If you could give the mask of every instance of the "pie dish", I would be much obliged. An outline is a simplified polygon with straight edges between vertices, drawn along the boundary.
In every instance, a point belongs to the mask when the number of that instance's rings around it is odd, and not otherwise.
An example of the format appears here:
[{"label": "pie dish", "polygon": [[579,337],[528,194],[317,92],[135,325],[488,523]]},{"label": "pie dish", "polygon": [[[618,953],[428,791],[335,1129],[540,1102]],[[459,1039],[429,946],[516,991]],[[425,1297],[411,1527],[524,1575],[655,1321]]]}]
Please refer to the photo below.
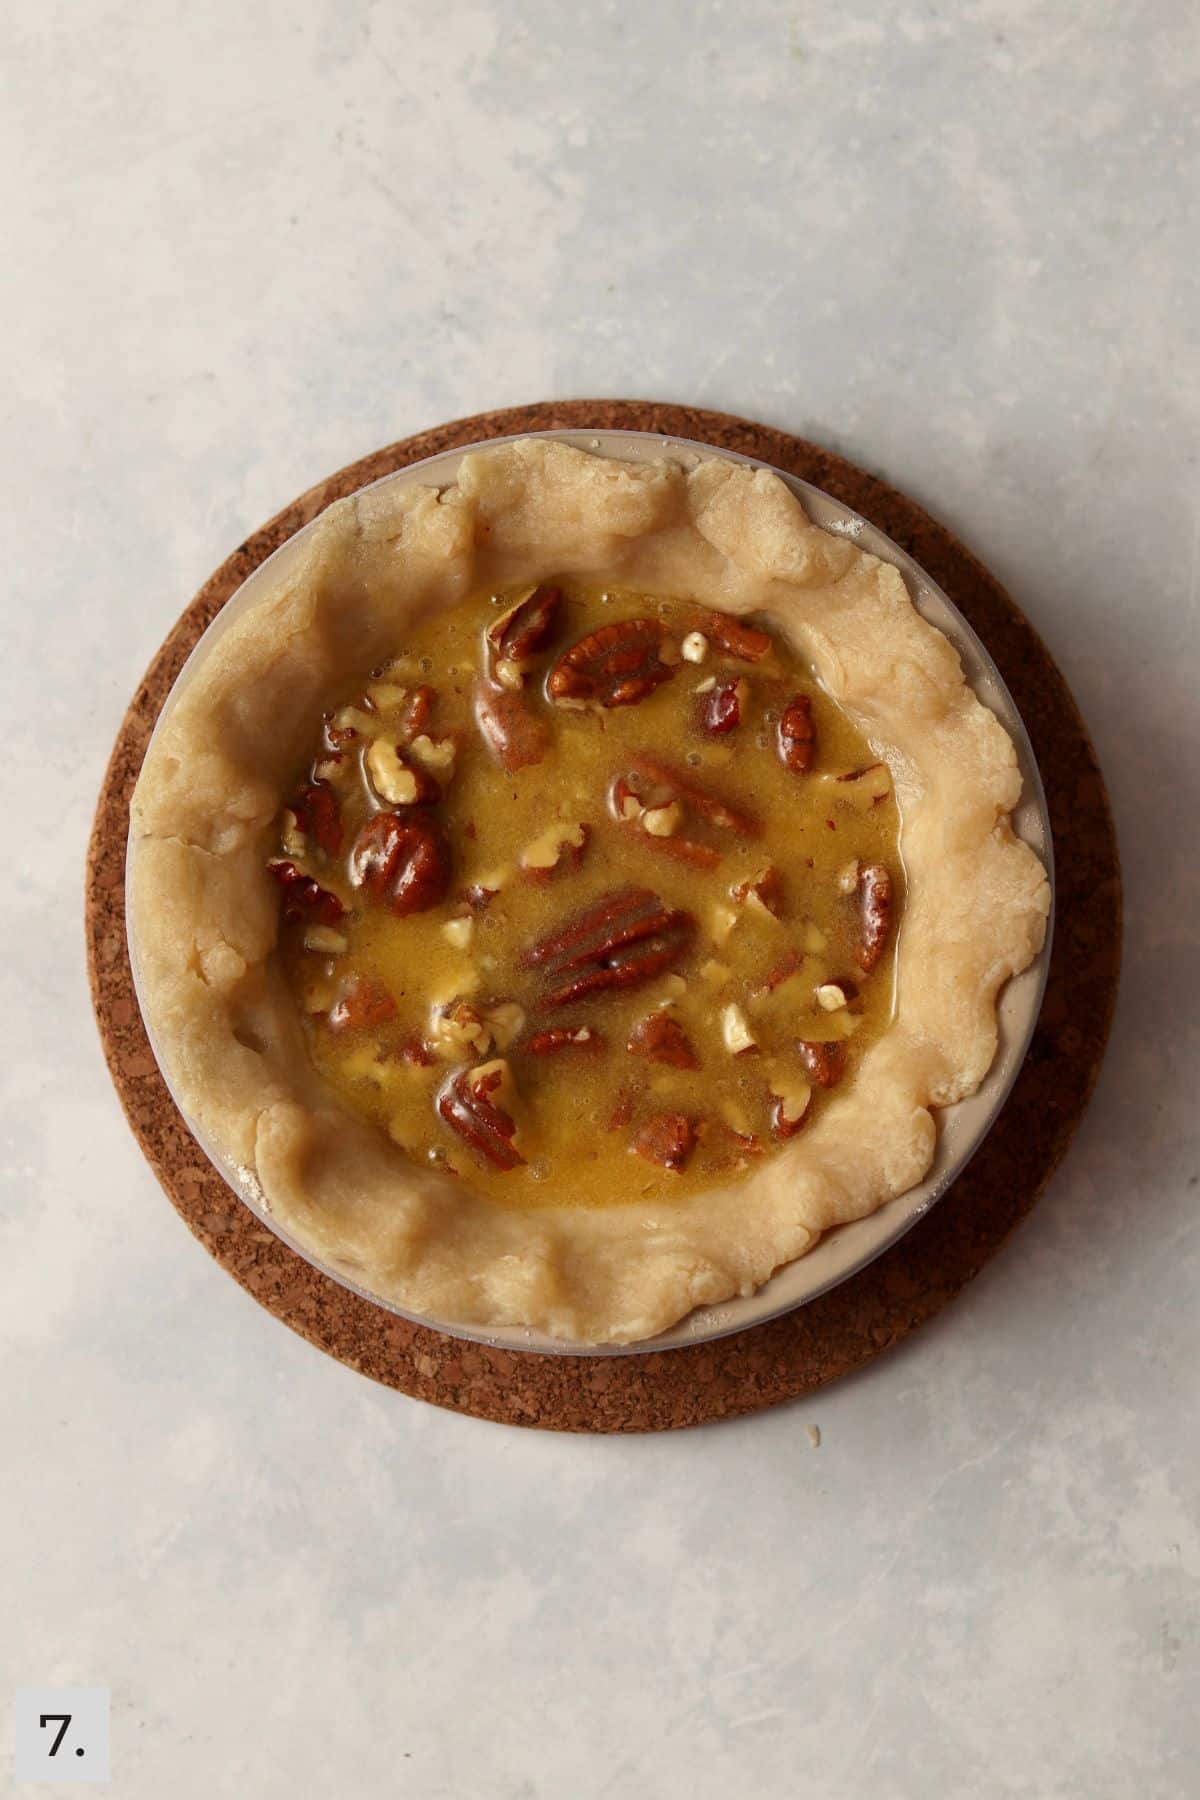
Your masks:
[{"label": "pie dish", "polygon": [[[143,1007],[161,1060],[189,1116],[280,1228],[341,1276],[409,1312],[482,1330],[513,1325],[576,1342],[638,1343],[700,1306],[752,1291],[835,1227],[867,1216],[923,1179],[936,1149],[935,1113],[976,1090],[996,1055],[996,1001],[1004,982],[1038,955],[1050,897],[1042,863],[1010,830],[1022,782],[1011,738],[967,685],[952,645],[915,611],[898,571],[809,521],[794,494],[773,473],[715,458],[630,463],[535,439],[467,455],[451,488],[369,489],[323,514],[293,566],[204,654],[156,736],[134,798],[130,909]],[[889,770],[900,810],[906,896],[896,947],[895,1009],[835,1101],[763,1165],[670,1200],[509,1208],[411,1157],[346,1106],[314,1067],[279,955],[279,889],[266,872],[269,841],[317,718],[345,681],[388,659],[405,622],[447,615],[484,589],[505,592],[565,575],[754,617],[796,653]]]}]

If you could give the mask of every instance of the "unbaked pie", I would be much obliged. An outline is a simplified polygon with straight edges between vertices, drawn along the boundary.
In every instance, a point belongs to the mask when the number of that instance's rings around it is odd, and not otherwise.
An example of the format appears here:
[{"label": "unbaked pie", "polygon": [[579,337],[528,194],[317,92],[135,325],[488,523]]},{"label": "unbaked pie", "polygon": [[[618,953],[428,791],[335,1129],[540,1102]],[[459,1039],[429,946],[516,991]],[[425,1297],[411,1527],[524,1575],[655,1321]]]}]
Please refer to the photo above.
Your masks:
[{"label": "unbaked pie", "polygon": [[703,1304],[752,1290],[832,1227],[867,1215],[923,1178],[934,1152],[934,1112],[975,1090],[995,1055],[997,991],[1039,951],[1049,905],[1044,869],[1009,824],[1022,785],[1011,740],[966,684],[950,642],[915,612],[898,571],[811,524],[786,484],[768,472],[715,460],[632,464],[530,439],[466,456],[452,488],[370,488],[322,514],[291,572],[204,651],[156,733],[132,805],[137,844],[129,900],[145,1014],[181,1103],[262,1206],[309,1251],[379,1296],[446,1323],[524,1326],[576,1341],[638,1341]]}]

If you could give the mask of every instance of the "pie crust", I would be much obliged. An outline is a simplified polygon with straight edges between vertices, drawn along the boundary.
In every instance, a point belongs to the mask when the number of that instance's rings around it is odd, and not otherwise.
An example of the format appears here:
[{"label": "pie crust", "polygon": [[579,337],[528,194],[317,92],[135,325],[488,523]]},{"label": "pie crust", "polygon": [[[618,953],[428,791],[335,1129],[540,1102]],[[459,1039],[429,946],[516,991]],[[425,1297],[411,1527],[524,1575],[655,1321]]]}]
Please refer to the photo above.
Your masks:
[{"label": "pie crust", "polygon": [[[688,469],[669,459],[633,464],[533,438],[466,455],[451,488],[370,488],[329,508],[266,595],[199,653],[155,734],[130,806],[135,841],[127,906],[142,1008],[179,1104],[249,1193],[303,1250],[379,1297],[433,1320],[479,1327],[520,1326],[581,1343],[638,1341],[665,1329],[696,1307],[752,1291],[834,1226],[868,1215],[924,1178],[935,1151],[934,1111],[975,1091],[997,1052],[997,994],[1042,948],[1050,902],[1044,867],[1010,827],[1022,782],[1011,738],[970,689],[951,643],[915,611],[899,571],[810,522],[790,489],[773,473],[712,458]],[[298,1016],[277,960],[278,890],[264,868],[279,813],[331,691],[392,652],[406,620],[486,587],[497,591],[560,575],[610,582],[761,617],[789,641],[890,767],[899,804],[907,894],[896,951],[895,1018],[819,1118],[747,1177],[666,1203],[629,1201],[607,1208],[503,1209],[437,1169],[419,1165],[342,1104],[309,1064]]]}]

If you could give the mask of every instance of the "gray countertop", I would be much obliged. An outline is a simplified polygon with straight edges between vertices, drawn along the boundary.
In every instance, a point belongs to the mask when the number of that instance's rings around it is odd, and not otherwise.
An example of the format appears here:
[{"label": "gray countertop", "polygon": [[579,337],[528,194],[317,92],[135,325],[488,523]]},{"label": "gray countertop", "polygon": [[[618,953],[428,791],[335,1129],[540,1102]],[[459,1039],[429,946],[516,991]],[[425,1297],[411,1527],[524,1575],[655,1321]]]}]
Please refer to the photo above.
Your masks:
[{"label": "gray countertop", "polygon": [[[1,26],[5,579],[0,627],[11,912],[0,994],[9,1025],[0,1304],[4,1684],[111,1686],[113,1791],[123,1796],[412,1794],[426,1800],[708,1796],[1152,1800],[1195,1793],[1200,1665],[1197,856],[1200,30],[1193,7],[980,0],[968,7],[525,3],[94,6],[47,0]],[[574,394],[646,396],[723,407],[823,440],[908,490],[959,533],[1009,585],[1061,662],[1092,728],[1116,807],[1128,882],[1127,970],[1111,1053],[1079,1140],[1034,1215],[961,1300],[887,1361],[791,1410],[657,1440],[558,1439],[447,1415],[367,1384],[262,1313],[190,1240],[141,1158],[111,1092],[87,1004],[80,914],[81,856],[106,752],[144,665],[197,585],[248,531],[322,474],[395,437],[489,406]]]}]

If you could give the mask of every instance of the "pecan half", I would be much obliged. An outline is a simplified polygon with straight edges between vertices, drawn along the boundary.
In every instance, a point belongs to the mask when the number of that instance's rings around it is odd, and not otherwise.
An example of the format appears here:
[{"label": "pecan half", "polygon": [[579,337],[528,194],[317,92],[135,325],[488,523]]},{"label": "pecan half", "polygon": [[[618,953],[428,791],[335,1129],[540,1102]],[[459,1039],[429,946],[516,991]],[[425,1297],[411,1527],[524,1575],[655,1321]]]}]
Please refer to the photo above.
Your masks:
[{"label": "pecan half", "polygon": [[450,883],[451,863],[449,848],[440,830],[427,816],[381,811],[369,819],[359,833],[350,856],[350,879],[398,917],[430,909],[444,898]]},{"label": "pecan half", "polygon": [[696,1140],[696,1131],[692,1122],[686,1115],[674,1113],[661,1113],[652,1116],[633,1136],[631,1147],[637,1154],[674,1172],[682,1171]]},{"label": "pecan half", "polygon": [[604,1040],[598,1031],[588,1026],[557,1026],[533,1033],[523,1048],[530,1054],[539,1057],[570,1050],[599,1052],[604,1046]]},{"label": "pecan half", "polygon": [[649,1015],[635,1026],[627,1042],[627,1052],[644,1057],[649,1061],[681,1069],[694,1070],[701,1066],[689,1039],[678,1021],[663,1011],[657,1011]]},{"label": "pecan half", "polygon": [[329,1012],[328,1023],[334,1030],[356,1030],[379,1026],[394,1017],[397,1010],[395,1000],[383,984],[360,976],[355,980]]},{"label": "pecan half", "polygon": [[490,1094],[503,1078],[499,1072],[480,1080],[473,1080],[471,1070],[460,1070],[449,1078],[437,1095],[437,1110],[442,1118],[467,1144],[480,1160],[506,1172],[523,1164],[524,1160],[513,1143],[516,1127],[512,1118],[491,1100]]},{"label": "pecan half", "polygon": [[717,736],[724,735],[741,726],[743,715],[743,704],[746,697],[746,683],[740,680],[717,684],[703,697],[699,712],[699,720],[701,727],[707,734]]},{"label": "pecan half", "polygon": [[506,772],[512,773],[542,761],[549,745],[549,733],[545,723],[532,712],[520,692],[501,687],[481,677],[476,683],[474,691],[474,714],[477,727],[489,752]]},{"label": "pecan half", "polygon": [[317,781],[304,787],[288,804],[296,819],[298,827],[306,836],[312,838],[324,853],[334,857],[342,847],[343,831],[340,804],[336,793],[326,783]]},{"label": "pecan half", "polygon": [[499,660],[515,664],[519,670],[547,646],[554,632],[562,597],[560,588],[556,586],[539,586],[534,593],[493,622],[487,631],[487,637]]},{"label": "pecan half", "polygon": [[672,923],[661,932],[607,954],[597,966],[577,972],[544,996],[544,1005],[553,1008],[589,998],[602,991],[638,986],[676,965],[689,945],[693,928],[691,918],[685,914],[674,914]]},{"label": "pecan half", "polygon": [[529,947],[522,958],[526,967],[545,966],[556,972],[583,964],[611,949],[651,934],[668,914],[660,898],[648,889],[630,886],[608,892],[588,908],[574,915],[556,930]]},{"label": "pecan half", "polygon": [[715,828],[747,839],[760,835],[761,827],[757,818],[732,804],[710,787],[695,780],[672,762],[650,752],[639,752],[632,757],[630,766],[632,771],[662,785],[670,798],[677,798]]},{"label": "pecan half", "polygon": [[833,1088],[844,1075],[846,1056],[846,1044],[844,1040],[826,1042],[802,1041],[797,1046],[801,1060],[810,1079],[818,1086],[825,1089]]},{"label": "pecan half", "polygon": [[866,973],[873,971],[881,957],[887,942],[891,922],[893,887],[889,871],[883,864],[869,864],[860,869],[858,881],[860,917],[860,938],[856,954],[859,967]]},{"label": "pecan half", "polygon": [[772,649],[772,640],[767,633],[749,626],[728,614],[705,611],[700,615],[699,628],[727,654],[744,661],[757,662],[766,657]]},{"label": "pecan half", "polygon": [[544,1005],[555,1008],[609,989],[636,986],[678,962],[690,944],[695,924],[690,914],[667,906],[651,891],[632,887],[613,891],[530,948],[523,957],[527,967],[542,967],[556,984],[544,995]]},{"label": "pecan half", "polygon": [[816,733],[811,701],[807,695],[797,694],[784,707],[777,724],[777,747],[780,760],[793,773],[806,773],[812,768],[816,753]]},{"label": "pecan half", "polygon": [[332,925],[345,915],[346,908],[338,896],[322,886],[288,859],[274,858],[267,863],[268,872],[279,882],[282,889],[282,916],[287,922],[304,921]]},{"label": "pecan half", "polygon": [[547,693],[554,702],[596,702],[607,709],[640,702],[675,673],[675,665],[662,661],[660,654],[665,638],[663,626],[653,619],[631,619],[608,624],[582,638],[559,658],[547,678]]}]

